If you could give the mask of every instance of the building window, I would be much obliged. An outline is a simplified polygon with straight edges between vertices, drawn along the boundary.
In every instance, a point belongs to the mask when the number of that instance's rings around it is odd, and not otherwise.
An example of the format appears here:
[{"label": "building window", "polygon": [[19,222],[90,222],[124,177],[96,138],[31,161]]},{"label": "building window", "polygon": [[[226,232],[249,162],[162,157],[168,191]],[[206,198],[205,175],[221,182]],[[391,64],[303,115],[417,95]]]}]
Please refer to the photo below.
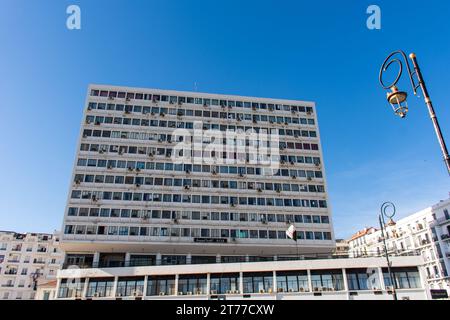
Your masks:
[{"label": "building window", "polygon": [[329,270],[325,271],[311,271],[311,279],[312,283],[313,291],[339,291],[344,289],[343,280],[343,275],[341,270]]},{"label": "building window", "polygon": [[309,291],[307,271],[294,271],[292,272],[277,272],[277,292],[307,292]]},{"label": "building window", "polygon": [[231,273],[229,274],[210,274],[210,294],[235,294],[240,293],[239,288],[239,273]]},{"label": "building window", "polygon": [[150,276],[148,277],[147,294],[149,296],[150,296],[173,295],[175,295],[175,277],[173,276]]},{"label": "building window", "polygon": [[243,273],[243,279],[244,293],[272,293],[273,289],[273,273]]},{"label": "building window", "polygon": [[178,295],[203,295],[207,294],[207,280],[206,275],[180,275],[178,282]]},{"label": "building window", "polygon": [[[420,277],[417,268],[394,268],[392,271],[394,280],[398,289],[421,288]],[[387,268],[383,268],[383,274],[385,285],[388,287],[392,287],[393,285]]]}]

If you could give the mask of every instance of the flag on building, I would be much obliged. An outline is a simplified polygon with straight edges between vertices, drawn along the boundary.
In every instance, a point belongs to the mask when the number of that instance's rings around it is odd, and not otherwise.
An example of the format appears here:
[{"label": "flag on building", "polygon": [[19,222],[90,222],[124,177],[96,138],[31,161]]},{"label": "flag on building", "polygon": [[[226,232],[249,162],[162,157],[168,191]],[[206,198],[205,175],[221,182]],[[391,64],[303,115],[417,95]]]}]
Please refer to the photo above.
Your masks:
[{"label": "flag on building", "polygon": [[286,235],[291,239],[295,241],[297,241],[297,234],[295,226],[292,224],[286,231]]}]

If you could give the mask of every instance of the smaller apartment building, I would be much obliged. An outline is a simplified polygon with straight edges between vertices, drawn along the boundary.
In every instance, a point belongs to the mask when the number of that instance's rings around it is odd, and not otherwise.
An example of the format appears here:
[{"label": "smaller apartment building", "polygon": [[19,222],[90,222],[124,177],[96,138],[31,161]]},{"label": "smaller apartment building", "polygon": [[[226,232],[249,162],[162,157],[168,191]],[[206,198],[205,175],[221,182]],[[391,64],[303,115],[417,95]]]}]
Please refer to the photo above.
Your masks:
[{"label": "smaller apartment building", "polygon": [[64,257],[63,253],[59,248],[59,234],[27,233],[25,234],[7,231],[0,231],[0,300],[34,299],[38,283],[51,280],[56,278],[57,270],[61,267]]},{"label": "smaller apartment building", "polygon": [[[390,221],[386,227],[387,231],[387,247],[389,253],[398,255],[415,253],[422,255],[424,262],[424,268],[429,285],[431,290],[447,290],[450,294],[450,198],[425,209],[401,219],[396,222]],[[350,257],[382,256],[384,253],[383,240],[381,230],[371,227],[360,231],[348,240]]]}]

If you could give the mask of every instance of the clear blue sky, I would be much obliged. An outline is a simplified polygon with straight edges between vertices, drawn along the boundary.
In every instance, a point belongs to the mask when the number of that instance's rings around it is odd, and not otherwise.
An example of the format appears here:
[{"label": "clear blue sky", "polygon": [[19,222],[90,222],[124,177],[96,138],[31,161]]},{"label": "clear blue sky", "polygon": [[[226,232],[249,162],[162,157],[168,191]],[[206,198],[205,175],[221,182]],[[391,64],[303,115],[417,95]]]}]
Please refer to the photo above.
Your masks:
[{"label": "clear blue sky", "polygon": [[[377,78],[380,65],[389,52],[399,48],[417,53],[442,125],[443,132],[450,145],[450,2],[441,0],[415,1],[376,1],[382,10],[382,31],[371,31],[366,28],[366,8],[373,2],[364,0],[344,1],[106,1],[48,1],[0,0],[0,106],[1,110],[0,141],[0,229],[47,232],[61,227],[74,158],[86,89],[89,83],[109,84],[193,91],[196,81],[198,91],[279,98],[312,100],[317,102],[330,198],[337,237],[346,237],[364,226],[375,224],[380,204],[389,199],[397,204],[399,216],[404,216],[448,197],[450,184],[432,126],[422,100],[410,96],[410,114],[405,121],[394,116],[385,101],[385,94],[379,86]],[[66,7],[71,4],[80,5],[82,12],[82,29],[71,31],[66,28]]]}]

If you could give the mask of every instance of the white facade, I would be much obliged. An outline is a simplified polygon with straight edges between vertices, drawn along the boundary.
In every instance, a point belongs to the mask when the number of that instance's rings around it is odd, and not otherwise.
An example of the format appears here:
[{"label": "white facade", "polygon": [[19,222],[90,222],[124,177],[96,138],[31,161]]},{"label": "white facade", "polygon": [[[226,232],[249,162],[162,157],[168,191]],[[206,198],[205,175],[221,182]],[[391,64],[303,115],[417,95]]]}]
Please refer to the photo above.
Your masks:
[{"label": "white facade", "polygon": [[34,299],[36,286],[39,282],[54,279],[56,279],[57,270],[61,267],[64,255],[59,246],[59,233],[50,234],[34,233],[21,234],[16,232],[0,231],[0,299]]},{"label": "white facade", "polygon": [[[435,290],[444,289],[450,293],[450,214],[450,198],[434,205],[388,225],[387,228],[387,246],[390,253],[401,254],[415,252],[423,257],[424,261],[424,267],[430,287]],[[358,233],[349,240],[349,252],[351,257],[378,256],[384,255],[381,230],[374,228],[368,228]]]},{"label": "white facade", "polygon": [[[85,269],[63,269],[58,272],[57,299],[97,299],[112,300],[143,299],[147,300],[170,299],[197,300],[246,300],[250,299],[269,300],[393,300],[392,289],[385,258],[355,258],[353,259],[311,260],[220,264],[202,265],[159,266]],[[429,300],[429,292],[427,288],[422,258],[418,256],[392,258],[392,270],[398,285],[396,293],[399,300]]]},{"label": "white facade", "polygon": [[[91,85],[88,91],[63,225],[62,246],[66,253],[65,264],[83,267],[102,266],[100,267],[258,261],[264,259],[286,259],[298,254],[331,253],[334,247],[334,238],[325,177],[315,105],[311,102],[259,98],[135,88]],[[253,129],[261,132],[266,129],[280,129],[279,158],[280,170],[277,175],[264,175],[260,166],[252,164],[254,154],[246,150],[243,154],[244,163],[237,164],[174,164],[170,158],[175,144],[173,130],[183,128],[192,131],[196,121],[202,121],[202,132],[212,129],[222,132]],[[286,238],[285,231],[291,222],[296,225],[299,238],[298,245]],[[220,159],[234,159],[236,154],[224,152],[213,155]]]}]

